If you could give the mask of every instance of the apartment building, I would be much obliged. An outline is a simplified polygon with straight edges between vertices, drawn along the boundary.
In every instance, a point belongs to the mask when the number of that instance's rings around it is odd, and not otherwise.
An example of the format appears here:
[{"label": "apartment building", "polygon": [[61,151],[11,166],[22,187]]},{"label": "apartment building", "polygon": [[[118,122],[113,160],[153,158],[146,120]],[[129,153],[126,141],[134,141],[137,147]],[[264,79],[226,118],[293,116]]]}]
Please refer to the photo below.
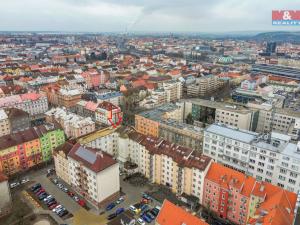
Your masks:
[{"label": "apartment building", "polygon": [[182,98],[182,84],[181,82],[172,80],[173,81],[164,82],[161,87],[163,88],[166,98],[166,102],[171,102],[179,100]]},{"label": "apartment building", "polygon": [[224,82],[217,76],[211,75],[207,75],[209,76],[205,76],[198,78],[196,78],[195,83],[193,83],[187,86],[187,96],[192,97],[206,96],[216,91],[221,87],[223,86]]},{"label": "apartment building", "polygon": [[108,127],[94,132],[83,137],[78,139],[78,142],[89,147],[95,148],[98,149],[104,149],[106,153],[107,153],[113,156],[118,157],[119,161],[125,163],[128,158],[128,155],[125,155],[123,158],[122,155],[119,151],[118,153],[119,143],[118,144],[119,140],[118,141],[119,133],[115,131],[118,129],[113,129],[112,127]]},{"label": "apartment building", "polygon": [[162,119],[172,119],[176,121],[182,121],[183,116],[181,107],[174,104],[168,103],[170,104],[165,104],[156,108],[155,109],[140,113],[135,115],[135,128],[137,131],[142,133],[146,135],[150,135],[156,137],[158,137],[159,133],[159,120]]},{"label": "apartment building", "polygon": [[7,114],[4,109],[0,109],[0,137],[5,135],[10,134],[11,131],[10,126],[9,119]]},{"label": "apartment building", "polygon": [[96,103],[92,101],[90,101],[80,100],[76,105],[74,110],[74,114],[75,113],[81,116],[86,117],[90,117],[94,122],[95,120],[95,112],[99,104],[100,103]]},{"label": "apartment building", "polygon": [[103,101],[104,102],[100,103],[95,111],[95,120],[100,123],[103,124],[111,126],[117,126],[121,124],[123,115],[120,107],[117,106],[109,102]]},{"label": "apartment building", "polygon": [[0,172],[10,175],[27,170],[27,169],[49,160],[52,158],[52,153],[53,149],[65,142],[65,136],[63,131],[60,126],[56,123],[52,124],[47,124],[35,127],[13,134],[11,134],[0,137]]},{"label": "apartment building", "polygon": [[[212,163],[205,178],[203,193],[203,200],[202,204],[217,214],[220,218],[228,220],[235,224],[266,224],[262,221],[269,221],[269,224],[292,224],[297,195],[291,192],[282,189],[267,182],[256,181],[253,177],[244,174],[217,163]],[[282,216],[287,217],[285,220]]]},{"label": "apartment building", "polygon": [[219,102],[201,99],[192,99],[184,102],[186,109],[191,109],[192,116],[196,124],[198,123],[205,124],[210,124],[216,122],[241,129],[250,130],[255,131],[257,125],[258,117],[258,110],[254,110],[249,108],[245,106],[232,104],[224,102]]},{"label": "apartment building", "polygon": [[151,182],[168,186],[175,193],[182,195],[183,193],[197,197],[201,202],[202,198],[202,188],[205,175],[211,162],[209,157],[202,156],[197,152],[191,149],[180,146],[161,139],[143,135],[134,131],[128,133],[129,142],[128,145],[129,156],[133,162],[137,164],[140,172],[146,176]]},{"label": "apartment building", "polygon": [[75,143],[71,141],[66,141],[65,143],[59,146],[53,150],[53,155],[54,163],[56,171],[56,175],[67,183],[67,184],[71,185],[71,180],[69,168],[68,155]]},{"label": "apartment building", "polygon": [[8,181],[8,177],[4,175],[4,174],[0,172],[0,200],[1,198],[0,205],[0,218],[5,216],[11,212],[12,208],[12,201],[9,184]]},{"label": "apartment building", "polygon": [[97,102],[100,103],[104,101],[109,102],[117,106],[121,106],[120,105],[123,101],[124,96],[123,95],[121,92],[113,91],[115,92],[109,92],[96,94]]},{"label": "apartment building", "polygon": [[271,122],[272,124],[272,131],[283,133],[288,133],[292,134],[294,129],[295,129],[295,120],[299,119],[300,117],[300,113],[287,109],[276,108],[273,113],[271,107],[267,108],[269,109],[266,108],[262,110],[260,110],[259,115],[257,127],[256,131],[259,132],[269,132],[271,129]]},{"label": "apartment building", "polygon": [[203,128],[180,122],[177,121],[172,119],[163,119],[159,120],[159,132],[158,136],[170,142],[186,147],[194,149],[200,152],[202,151],[203,132]]},{"label": "apartment building", "polygon": [[64,108],[54,108],[49,111],[45,113],[47,122],[52,122],[56,121],[57,122],[61,125],[65,133],[68,138],[71,137],[76,138],[85,135],[94,131],[95,129],[95,122],[89,117],[83,117],[71,112],[69,112]]},{"label": "apartment building", "polygon": [[70,109],[74,109],[73,108],[81,99],[82,91],[78,89],[70,89],[62,88],[56,93],[57,95],[57,105],[63,107]]},{"label": "apartment building", "polygon": [[178,81],[173,80],[161,83],[158,84],[158,88],[154,90],[151,91],[151,95],[147,97],[141,102],[140,103],[141,106],[149,109],[152,108],[159,106],[163,104],[177,101],[181,99],[183,90],[182,83]]},{"label": "apartment building", "polygon": [[99,208],[104,206],[118,197],[119,197],[120,186],[119,175],[119,164],[114,160],[112,156],[98,149],[95,149],[83,146],[79,144],[75,144],[68,154],[69,176],[71,177],[70,181],[73,188],[84,196],[88,200],[94,205]]},{"label": "apartment building", "polygon": [[258,180],[268,182],[286,189],[292,192],[296,192],[300,190],[300,180],[298,179],[300,175],[300,148],[295,144],[291,143],[291,136],[273,132],[270,134],[261,134],[244,130],[239,130],[220,124],[212,124],[204,131],[203,148],[203,154],[212,157],[215,161],[224,165],[242,172],[248,175],[253,176]]},{"label": "apartment building", "polygon": [[208,224],[199,218],[187,211],[180,207],[165,199],[159,214],[155,222],[155,225],[180,225],[184,224],[189,225],[208,225]]},{"label": "apartment building", "polygon": [[29,113],[32,116],[42,114],[48,110],[48,102],[47,97],[41,94],[35,93],[28,93],[26,94],[16,95],[4,97],[5,98],[0,98],[0,108],[17,108]]}]

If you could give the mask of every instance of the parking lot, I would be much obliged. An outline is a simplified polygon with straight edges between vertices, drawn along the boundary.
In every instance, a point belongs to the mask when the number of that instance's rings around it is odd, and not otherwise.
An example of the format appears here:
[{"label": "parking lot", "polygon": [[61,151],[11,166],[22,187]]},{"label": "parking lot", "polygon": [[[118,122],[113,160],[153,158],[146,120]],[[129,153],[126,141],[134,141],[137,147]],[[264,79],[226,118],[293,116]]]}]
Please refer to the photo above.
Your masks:
[{"label": "parking lot", "polygon": [[[106,224],[108,216],[116,212],[116,210],[120,208],[124,208],[124,211],[129,211],[129,207],[136,204],[141,202],[143,193],[147,192],[151,189],[149,185],[141,186],[135,186],[129,183],[124,181],[122,175],[120,178],[120,185],[122,190],[124,201],[114,207],[108,211],[104,208],[99,210],[97,209],[86,201],[84,202],[87,204],[87,208],[83,208],[66,193],[61,190],[58,186],[54,184],[52,180],[56,178],[55,173],[52,177],[47,177],[47,169],[51,168],[51,165],[46,168],[41,170],[36,171],[32,171],[25,176],[21,177],[20,179],[25,178],[23,177],[29,178],[30,181],[25,185],[21,185],[13,191],[28,191],[29,195],[36,201],[31,201],[39,204],[30,204],[34,207],[46,211],[55,218],[56,217],[57,221],[61,221],[56,214],[52,213],[47,207],[47,206],[30,194],[29,188],[36,183],[40,183],[47,193],[52,196],[62,205],[75,217],[72,218],[65,218],[65,223],[70,225],[72,224],[76,225],[74,218],[76,217],[76,220],[81,217],[81,221],[85,221],[86,225],[89,225],[86,220],[86,218],[93,218],[93,220],[100,224]],[[148,204],[150,210],[156,206],[160,206],[160,203],[154,200]],[[69,185],[65,184],[62,180],[58,179],[58,182],[61,183],[71,191],[75,193]],[[130,213],[137,219],[139,218],[141,214]],[[147,224],[154,224],[154,220],[152,223]],[[15,182],[14,180],[9,183]],[[95,224],[94,222],[89,224]],[[76,193],[77,196],[81,197]]]}]

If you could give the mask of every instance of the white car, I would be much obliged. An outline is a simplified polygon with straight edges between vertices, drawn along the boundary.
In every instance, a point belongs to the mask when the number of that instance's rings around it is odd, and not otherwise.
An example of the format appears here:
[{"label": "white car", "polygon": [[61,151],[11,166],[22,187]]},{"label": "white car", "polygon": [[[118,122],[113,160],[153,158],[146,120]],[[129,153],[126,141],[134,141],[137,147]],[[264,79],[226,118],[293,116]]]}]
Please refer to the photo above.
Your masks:
[{"label": "white car", "polygon": [[146,224],[143,220],[142,218],[138,218],[137,222],[139,223],[137,224],[144,225]]},{"label": "white car", "polygon": [[20,183],[19,182],[15,182],[10,184],[10,188],[12,189],[20,185]]},{"label": "white car", "polygon": [[63,208],[63,206],[61,205],[59,205],[55,207],[52,211],[56,213],[59,209]]},{"label": "white car", "polygon": [[25,183],[29,182],[29,179],[27,178],[25,178],[21,180],[21,184],[25,184]]}]

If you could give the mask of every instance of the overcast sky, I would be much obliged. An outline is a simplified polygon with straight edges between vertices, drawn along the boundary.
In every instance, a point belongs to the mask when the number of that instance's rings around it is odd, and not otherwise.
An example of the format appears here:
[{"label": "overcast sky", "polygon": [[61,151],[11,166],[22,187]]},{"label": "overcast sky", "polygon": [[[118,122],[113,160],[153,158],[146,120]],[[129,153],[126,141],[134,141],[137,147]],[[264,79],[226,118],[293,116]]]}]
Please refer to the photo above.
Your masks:
[{"label": "overcast sky", "polygon": [[296,9],[300,10],[300,0],[0,0],[0,31],[73,31],[106,32],[116,31],[121,32],[127,31],[132,32],[137,31],[178,32],[182,31],[197,32],[220,32],[258,30],[300,30],[300,26],[296,27],[275,27],[271,25],[271,13],[272,9]]}]

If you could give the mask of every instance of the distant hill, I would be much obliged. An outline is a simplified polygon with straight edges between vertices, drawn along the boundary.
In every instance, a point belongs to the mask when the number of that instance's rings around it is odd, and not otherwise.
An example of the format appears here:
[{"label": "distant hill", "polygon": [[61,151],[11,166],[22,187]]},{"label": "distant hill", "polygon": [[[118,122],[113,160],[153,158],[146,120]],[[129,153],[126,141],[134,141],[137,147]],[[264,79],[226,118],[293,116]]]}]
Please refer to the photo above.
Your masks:
[{"label": "distant hill", "polygon": [[256,35],[251,37],[250,39],[253,39],[257,41],[270,41],[283,42],[287,42],[300,43],[300,32],[291,32],[283,31],[279,31],[277,32],[268,32],[260,33]]}]

